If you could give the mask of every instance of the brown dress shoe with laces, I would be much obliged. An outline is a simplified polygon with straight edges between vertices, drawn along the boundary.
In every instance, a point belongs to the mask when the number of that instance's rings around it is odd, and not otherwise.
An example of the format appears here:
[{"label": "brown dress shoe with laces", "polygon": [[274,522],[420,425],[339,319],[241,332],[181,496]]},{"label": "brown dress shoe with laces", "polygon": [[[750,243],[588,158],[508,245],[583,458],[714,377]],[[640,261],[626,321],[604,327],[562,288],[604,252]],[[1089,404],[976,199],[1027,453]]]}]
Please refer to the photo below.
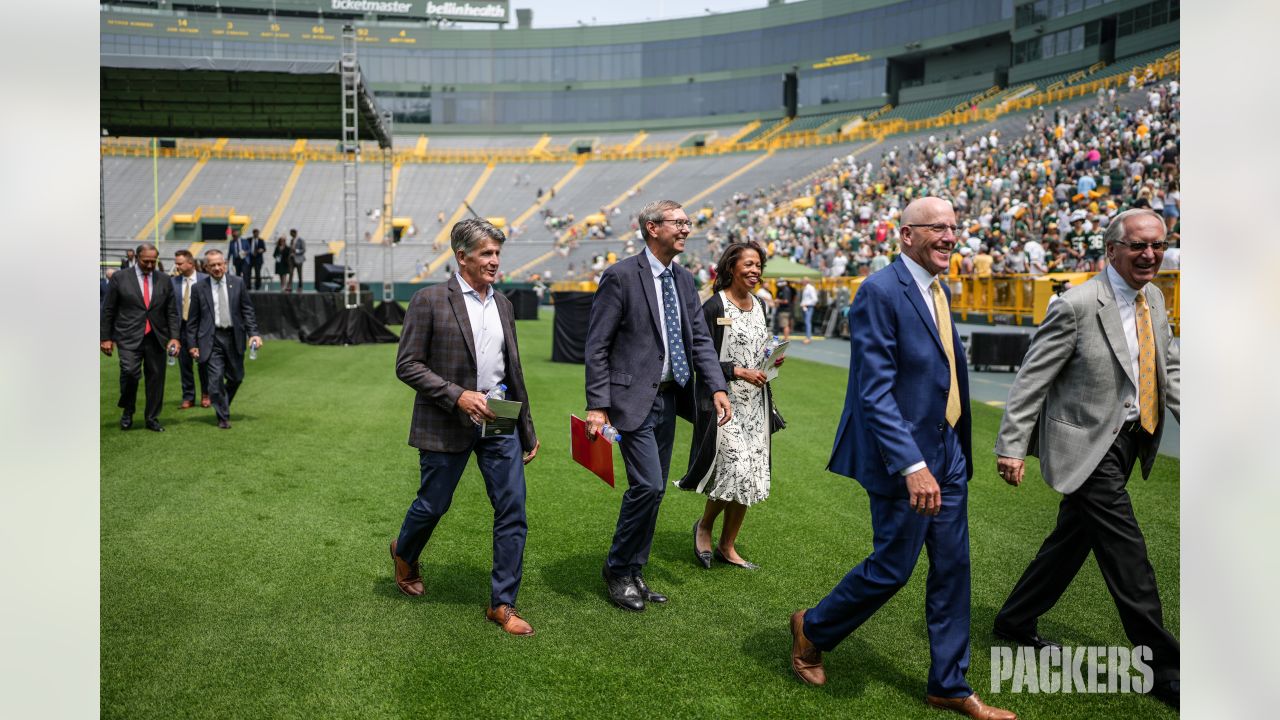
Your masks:
[{"label": "brown dress shoe with laces", "polygon": [[209,408],[211,405],[211,400],[209,394],[202,394],[200,404],[201,408]]},{"label": "brown dress shoe with laces", "polygon": [[418,562],[408,563],[399,557],[396,550],[398,540],[393,540],[390,545],[390,552],[393,559],[396,585],[403,594],[414,597],[423,595],[425,591],[420,574],[420,567]]},{"label": "brown dress shoe with laces", "polygon": [[180,404],[179,409],[189,409],[194,407],[195,405],[194,401],[190,400],[182,400]]},{"label": "brown dress shoe with laces", "polygon": [[926,702],[936,708],[954,711],[967,716],[976,720],[1017,720],[1017,715],[1010,711],[984,704],[976,693],[960,698],[948,698],[926,695]]},{"label": "brown dress shoe with laces", "polygon": [[501,604],[496,608],[488,608],[486,612],[486,618],[497,624],[507,633],[518,636],[532,636],[535,631],[519,614],[511,605]]},{"label": "brown dress shoe with laces", "polygon": [[803,621],[806,610],[792,613],[790,621],[793,643],[791,653],[791,662],[792,668],[797,677],[806,684],[818,686],[824,685],[826,681],[825,671],[822,662],[822,652],[806,638],[803,632]]}]

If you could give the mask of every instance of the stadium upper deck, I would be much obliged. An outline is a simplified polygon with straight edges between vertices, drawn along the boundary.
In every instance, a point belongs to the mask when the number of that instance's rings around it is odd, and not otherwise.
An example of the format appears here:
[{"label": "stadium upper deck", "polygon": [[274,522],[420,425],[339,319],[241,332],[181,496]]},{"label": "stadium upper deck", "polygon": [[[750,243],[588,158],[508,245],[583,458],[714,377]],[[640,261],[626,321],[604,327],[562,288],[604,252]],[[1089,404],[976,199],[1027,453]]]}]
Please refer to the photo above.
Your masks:
[{"label": "stadium upper deck", "polygon": [[[557,136],[707,126],[723,128],[786,114],[826,115],[958,97],[1079,70],[1178,42],[1180,0],[807,0],[706,17],[627,25],[553,29],[442,29],[424,0],[392,3],[331,0],[320,16],[315,0],[229,0],[218,9],[198,3],[140,0],[102,2],[101,49],[104,54],[287,59],[333,59],[338,53],[341,24],[356,25],[360,64],[381,105],[392,110],[400,133],[551,133]],[[795,78],[794,101],[789,108],[783,92],[789,74]],[[469,5],[498,7],[509,20],[508,2],[476,2]]]}]

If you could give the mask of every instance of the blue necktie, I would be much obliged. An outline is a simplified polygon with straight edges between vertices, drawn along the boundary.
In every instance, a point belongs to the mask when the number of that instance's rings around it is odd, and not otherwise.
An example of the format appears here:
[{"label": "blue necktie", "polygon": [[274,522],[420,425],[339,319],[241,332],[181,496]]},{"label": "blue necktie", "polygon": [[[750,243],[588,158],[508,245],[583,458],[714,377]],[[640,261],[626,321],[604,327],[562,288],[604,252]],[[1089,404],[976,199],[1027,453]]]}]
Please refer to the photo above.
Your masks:
[{"label": "blue necktie", "polygon": [[682,387],[686,385],[690,377],[690,372],[682,338],[679,317],[677,309],[677,296],[671,271],[668,267],[660,275],[663,291],[663,308],[667,337],[668,353],[672,373],[675,380]]}]

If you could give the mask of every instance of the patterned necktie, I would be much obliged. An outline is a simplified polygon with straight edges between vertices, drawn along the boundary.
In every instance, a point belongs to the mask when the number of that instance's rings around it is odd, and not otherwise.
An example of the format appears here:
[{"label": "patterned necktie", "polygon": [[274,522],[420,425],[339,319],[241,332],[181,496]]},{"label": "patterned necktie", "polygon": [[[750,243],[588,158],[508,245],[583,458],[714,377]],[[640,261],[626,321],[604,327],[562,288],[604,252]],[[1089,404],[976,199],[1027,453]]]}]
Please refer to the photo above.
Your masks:
[{"label": "patterned necktie", "polygon": [[[151,296],[149,280],[149,273],[143,273],[142,278],[143,294],[144,308],[149,309]],[[144,335],[151,333],[152,329],[148,316],[145,321]]]},{"label": "patterned necktie", "polygon": [[229,311],[229,302],[227,290],[227,282],[225,277],[218,283],[219,287],[220,303],[218,309],[218,326],[225,328],[231,327],[231,319]]},{"label": "patterned necktie", "polygon": [[948,303],[936,276],[931,285],[931,290],[933,298],[939,335],[949,365],[950,381],[945,418],[950,426],[955,426],[961,415],[961,404],[958,386],[956,360],[954,351],[952,327]]},{"label": "patterned necktie", "polygon": [[1155,344],[1150,309],[1143,292],[1139,291],[1136,297],[1135,316],[1139,352],[1138,363],[1139,367],[1138,380],[1138,400],[1140,408],[1140,424],[1146,432],[1154,434],[1158,423],[1158,410],[1156,386]]},{"label": "patterned necktie", "polygon": [[188,321],[189,317],[190,293],[190,283],[185,278],[183,281],[182,318],[183,322]]},{"label": "patterned necktie", "polygon": [[676,382],[682,387],[686,385],[690,377],[690,372],[681,333],[680,320],[677,309],[677,297],[671,269],[667,268],[660,275],[663,292],[663,312],[667,337],[668,353],[672,374]]}]

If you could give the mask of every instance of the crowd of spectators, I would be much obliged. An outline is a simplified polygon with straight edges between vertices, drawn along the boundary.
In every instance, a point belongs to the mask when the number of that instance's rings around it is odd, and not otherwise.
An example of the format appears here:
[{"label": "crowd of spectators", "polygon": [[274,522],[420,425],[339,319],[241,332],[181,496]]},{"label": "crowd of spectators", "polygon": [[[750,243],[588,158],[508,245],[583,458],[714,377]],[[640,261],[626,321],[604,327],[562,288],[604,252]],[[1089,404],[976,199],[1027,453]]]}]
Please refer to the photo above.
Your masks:
[{"label": "crowd of spectators", "polygon": [[[980,276],[1101,270],[1104,260],[1102,237],[1110,218],[1130,207],[1150,207],[1164,216],[1173,248],[1179,241],[1180,199],[1178,177],[1180,98],[1176,79],[1137,89],[1143,96],[1103,93],[1086,108],[1040,108],[1026,115],[1023,135],[1009,139],[996,130],[961,129],[893,146],[876,160],[861,162],[852,153],[807,179],[733,195],[718,210],[694,216],[706,242],[691,241],[683,262],[702,275],[728,242],[750,239],[762,243],[771,257],[786,257],[822,272],[824,276],[867,275],[887,265],[895,252],[900,210],[913,199],[931,194],[951,201],[962,223],[950,274]],[[1178,269],[1178,253],[1171,249],[1165,267]]]}]

